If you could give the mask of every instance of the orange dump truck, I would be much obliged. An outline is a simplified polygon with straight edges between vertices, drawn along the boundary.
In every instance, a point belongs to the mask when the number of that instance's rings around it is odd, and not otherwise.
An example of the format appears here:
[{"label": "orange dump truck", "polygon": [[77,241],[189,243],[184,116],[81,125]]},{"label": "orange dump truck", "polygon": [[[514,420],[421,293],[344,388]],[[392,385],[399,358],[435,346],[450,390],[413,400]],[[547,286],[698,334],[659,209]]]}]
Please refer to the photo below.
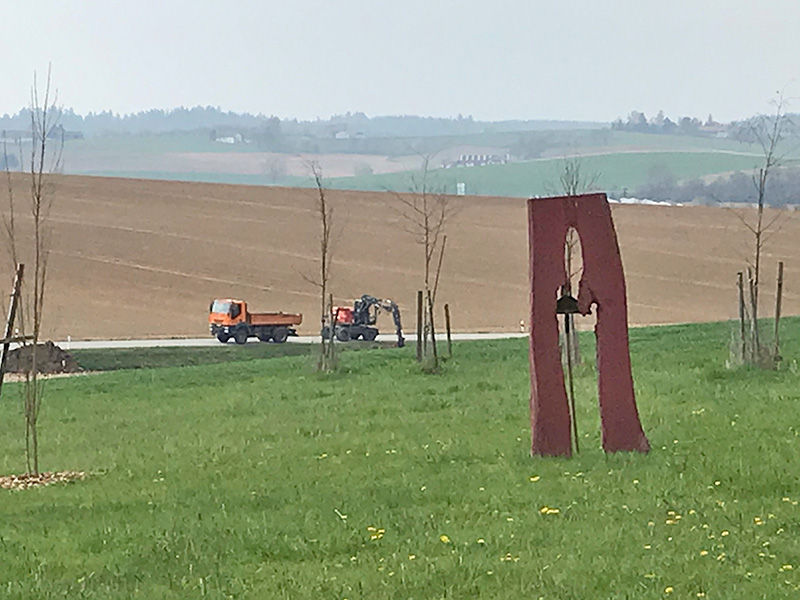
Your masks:
[{"label": "orange dump truck", "polygon": [[302,314],[285,313],[281,312],[259,313],[249,313],[246,302],[233,299],[216,299],[210,304],[209,324],[210,332],[221,342],[226,344],[231,337],[238,344],[245,344],[249,337],[255,337],[264,342],[273,341],[277,343],[284,343],[290,335],[297,336],[294,326],[302,323]]}]

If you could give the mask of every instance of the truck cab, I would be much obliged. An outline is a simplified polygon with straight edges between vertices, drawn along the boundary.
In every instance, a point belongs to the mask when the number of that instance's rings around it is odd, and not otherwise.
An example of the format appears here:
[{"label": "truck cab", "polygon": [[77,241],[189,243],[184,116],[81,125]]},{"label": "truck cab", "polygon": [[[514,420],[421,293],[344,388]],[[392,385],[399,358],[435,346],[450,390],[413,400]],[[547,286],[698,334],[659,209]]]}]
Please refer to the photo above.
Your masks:
[{"label": "truck cab", "polygon": [[226,326],[230,327],[242,322],[246,321],[247,309],[246,303],[242,301],[231,299],[216,299],[210,304],[209,324],[212,325]]}]

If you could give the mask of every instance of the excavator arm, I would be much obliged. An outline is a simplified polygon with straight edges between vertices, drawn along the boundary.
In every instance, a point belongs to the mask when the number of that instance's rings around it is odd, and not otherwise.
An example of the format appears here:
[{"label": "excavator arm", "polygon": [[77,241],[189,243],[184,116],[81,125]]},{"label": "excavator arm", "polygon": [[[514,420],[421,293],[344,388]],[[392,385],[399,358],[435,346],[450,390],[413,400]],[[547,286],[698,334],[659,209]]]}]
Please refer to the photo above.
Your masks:
[{"label": "excavator arm", "polygon": [[396,303],[390,300],[383,300],[380,308],[392,314],[398,340],[397,345],[399,347],[404,347],[404,338],[402,332],[401,318],[399,308]]}]

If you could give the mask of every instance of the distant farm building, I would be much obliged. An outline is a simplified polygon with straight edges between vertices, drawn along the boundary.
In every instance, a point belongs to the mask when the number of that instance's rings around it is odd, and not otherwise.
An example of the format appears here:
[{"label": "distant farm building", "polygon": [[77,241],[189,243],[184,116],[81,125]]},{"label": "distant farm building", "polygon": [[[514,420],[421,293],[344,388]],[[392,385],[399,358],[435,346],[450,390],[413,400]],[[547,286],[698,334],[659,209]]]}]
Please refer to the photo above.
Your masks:
[{"label": "distant farm building", "polygon": [[218,137],[213,141],[220,143],[231,144],[244,143],[244,138],[239,132],[231,136]]},{"label": "distant farm building", "polygon": [[510,155],[508,154],[503,155],[487,154],[461,154],[458,160],[445,165],[445,168],[462,167],[468,167],[507,164],[510,160]]}]

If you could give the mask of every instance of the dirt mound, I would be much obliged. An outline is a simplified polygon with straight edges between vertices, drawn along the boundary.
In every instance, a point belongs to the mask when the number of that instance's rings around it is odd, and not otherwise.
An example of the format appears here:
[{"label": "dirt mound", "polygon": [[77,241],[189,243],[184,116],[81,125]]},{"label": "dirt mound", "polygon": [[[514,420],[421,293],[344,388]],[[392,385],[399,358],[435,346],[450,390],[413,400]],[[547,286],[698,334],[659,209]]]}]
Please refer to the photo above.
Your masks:
[{"label": "dirt mound", "polygon": [[[37,372],[44,374],[69,373],[81,372],[81,368],[73,357],[51,341],[37,344]],[[33,346],[26,346],[11,351],[8,356],[6,368],[6,372],[13,373],[22,373],[30,371]]]}]

